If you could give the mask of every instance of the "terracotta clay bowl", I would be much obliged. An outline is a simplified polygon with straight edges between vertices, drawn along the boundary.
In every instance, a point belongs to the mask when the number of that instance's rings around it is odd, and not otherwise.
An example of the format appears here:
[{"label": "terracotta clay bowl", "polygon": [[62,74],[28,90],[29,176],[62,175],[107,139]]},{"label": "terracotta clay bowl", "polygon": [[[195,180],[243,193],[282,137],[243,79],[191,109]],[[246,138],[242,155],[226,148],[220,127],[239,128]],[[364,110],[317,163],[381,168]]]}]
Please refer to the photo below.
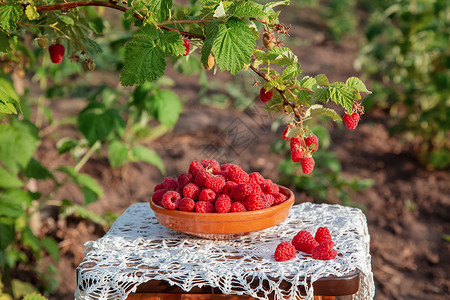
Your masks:
[{"label": "terracotta clay bowl", "polygon": [[168,210],[150,201],[150,206],[158,222],[162,225],[168,228],[191,235],[207,239],[226,240],[271,227],[283,222],[288,216],[290,209],[294,202],[294,195],[292,191],[284,187],[280,186],[280,192],[289,197],[286,201],[278,205],[266,209],[234,213],[209,213],[187,212],[176,210]]}]

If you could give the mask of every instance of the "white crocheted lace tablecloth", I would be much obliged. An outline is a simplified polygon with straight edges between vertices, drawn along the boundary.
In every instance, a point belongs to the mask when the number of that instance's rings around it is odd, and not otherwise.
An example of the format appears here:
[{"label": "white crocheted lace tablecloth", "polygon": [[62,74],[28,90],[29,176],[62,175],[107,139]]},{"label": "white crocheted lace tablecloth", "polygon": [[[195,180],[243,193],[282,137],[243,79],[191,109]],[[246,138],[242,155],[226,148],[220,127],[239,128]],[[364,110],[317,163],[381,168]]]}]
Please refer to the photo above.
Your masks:
[{"label": "white crocheted lace tablecloth", "polygon": [[[359,209],[335,205],[304,203],[293,206],[287,219],[279,225],[227,241],[213,241],[190,236],[161,226],[157,221],[148,203],[139,203],[131,206],[119,217],[105,236],[97,240],[85,243],[85,258],[77,269],[77,285],[75,293],[75,299],[126,299],[129,294],[136,291],[137,286],[150,280],[162,280],[179,287],[187,292],[194,287],[208,286],[219,289],[224,294],[248,295],[260,299],[268,299],[269,294],[274,295],[275,299],[313,299],[313,289],[310,283],[327,276],[343,276],[356,270],[360,270],[360,287],[353,299],[373,299],[375,292],[369,248],[370,237],[365,216]],[[284,262],[275,262],[274,253],[277,245],[283,241],[291,241],[298,231],[306,230],[314,234],[320,226],[327,226],[331,233],[338,255],[335,259],[328,261],[315,260],[299,251],[294,259]],[[287,281],[293,285],[287,290],[280,288],[281,281]],[[307,296],[300,296],[301,286],[306,290]]]}]

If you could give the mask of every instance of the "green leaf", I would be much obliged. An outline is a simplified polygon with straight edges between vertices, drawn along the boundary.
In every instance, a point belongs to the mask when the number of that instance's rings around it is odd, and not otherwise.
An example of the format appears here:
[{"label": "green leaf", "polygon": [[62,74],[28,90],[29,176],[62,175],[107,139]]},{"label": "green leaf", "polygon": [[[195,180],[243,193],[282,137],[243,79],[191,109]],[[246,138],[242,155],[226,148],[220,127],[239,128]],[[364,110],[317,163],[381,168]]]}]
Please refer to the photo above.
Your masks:
[{"label": "green leaf", "polygon": [[301,80],[300,85],[300,86],[307,89],[311,91],[315,90],[316,86],[317,86],[317,82],[316,82],[315,78],[309,77],[310,76],[306,76]]},{"label": "green leaf", "polygon": [[58,167],[56,170],[64,173],[70,176],[72,179],[76,177],[78,173],[76,171],[72,166],[60,166],[62,167]]},{"label": "green leaf", "polygon": [[171,0],[150,0],[149,3],[151,11],[156,18],[156,20],[160,22],[164,21],[168,19],[170,15],[170,10],[172,9],[173,5],[173,1]]},{"label": "green leaf", "polygon": [[213,44],[219,30],[220,21],[218,20],[215,20],[211,21],[206,24],[206,28],[205,39],[204,44],[201,50],[201,62],[206,65],[208,64],[208,58],[212,50]]},{"label": "green leaf", "polygon": [[19,217],[25,214],[25,208],[22,202],[18,201],[15,199],[5,194],[0,194],[0,216]]},{"label": "green leaf", "polygon": [[5,169],[0,167],[0,188],[8,189],[13,188],[19,188],[23,186],[24,184],[20,179],[16,177],[16,175],[10,173]]},{"label": "green leaf", "polygon": [[298,63],[298,58],[289,48],[283,47],[275,47],[270,50],[267,53],[266,59],[273,63],[277,65],[283,66],[294,65]]},{"label": "green leaf", "polygon": [[15,30],[17,26],[17,22],[19,21],[22,14],[23,9],[21,5],[15,3],[13,4],[2,4],[0,7],[0,27],[4,29],[4,30],[8,29]]},{"label": "green leaf", "polygon": [[30,4],[26,6],[25,12],[29,20],[35,20],[39,18],[40,16],[36,9],[37,8],[33,5]]},{"label": "green leaf", "polygon": [[55,262],[58,262],[59,258],[59,250],[58,243],[52,238],[48,237],[44,237],[40,242],[42,246],[50,255]]},{"label": "green leaf", "polygon": [[105,225],[106,223],[102,216],[82,206],[75,204],[73,204],[70,200],[64,199],[60,210],[60,217],[62,218],[73,215],[80,218],[89,220],[97,224],[101,225]]},{"label": "green leaf", "polygon": [[20,121],[13,118],[10,124],[0,124],[0,160],[3,164],[12,174],[16,174],[27,165],[36,149],[39,138],[37,134],[36,127],[27,121]]},{"label": "green leaf", "polygon": [[321,87],[317,89],[316,90],[314,96],[317,101],[320,101],[326,103],[330,97],[330,92],[328,87]]},{"label": "green leaf", "polygon": [[95,202],[98,200],[98,195],[91,190],[86,187],[82,186],[81,188],[82,193],[83,191],[84,203],[85,206]]},{"label": "green leaf", "polygon": [[263,11],[263,6],[257,3],[248,1],[234,1],[230,9],[229,13],[237,17],[252,18],[264,19],[265,18],[267,14]]},{"label": "green leaf", "polygon": [[352,111],[353,104],[355,99],[355,89],[351,87],[349,87],[340,82],[336,82],[331,85],[329,89],[330,93],[330,97],[332,101],[339,105],[340,105],[350,114]]},{"label": "green leaf", "polygon": [[184,46],[183,47],[183,42],[181,36],[178,32],[172,31],[161,34],[160,33],[160,37],[157,41],[158,46],[159,45],[166,55],[179,56],[183,55],[184,54],[186,50]]},{"label": "green leaf", "polygon": [[289,128],[286,134],[286,137],[291,138],[296,137],[300,135],[300,131],[298,126],[296,126],[292,128]]},{"label": "green leaf", "polygon": [[86,187],[97,195],[99,196],[103,196],[103,191],[101,187],[98,184],[95,179],[90,176],[86,174],[77,174],[75,178],[74,177],[74,182],[81,186],[82,187]]},{"label": "green leaf", "polygon": [[335,110],[329,108],[325,108],[321,105],[317,104],[313,105],[311,105],[306,112],[305,115],[307,117],[311,116],[312,117],[319,115],[330,117],[334,120],[332,121],[342,121],[341,117],[339,116]]},{"label": "green leaf", "polygon": [[127,43],[125,49],[125,60],[124,67],[121,72],[121,77],[120,79],[123,86],[131,86],[135,84],[140,85],[147,81],[153,81],[162,76],[166,67],[166,64],[164,52],[161,47],[157,46],[153,37],[151,35],[155,33],[155,29],[150,26],[145,26],[137,31],[133,36],[132,40]]},{"label": "green leaf", "polygon": [[178,96],[173,92],[169,90],[157,90],[154,94],[150,95],[146,100],[146,105],[147,109],[151,115],[164,125],[168,127],[172,127],[177,121],[182,110],[181,102]]},{"label": "green leaf", "polygon": [[33,233],[29,227],[27,227],[23,230],[22,235],[22,239],[23,243],[31,248],[34,253],[40,253],[40,245],[39,240],[35,234]]},{"label": "green leaf", "polygon": [[48,300],[48,299],[40,294],[36,293],[31,293],[33,294],[29,294],[25,296],[22,300]]},{"label": "green leaf", "polygon": [[72,18],[68,15],[60,13],[55,13],[56,17],[67,25],[71,26],[75,25],[74,19]]},{"label": "green leaf", "polygon": [[66,138],[62,138],[57,144],[58,150],[58,154],[62,154],[68,152],[72,150],[78,145],[78,141],[73,139]]},{"label": "green leaf", "polygon": [[52,178],[55,182],[56,180],[52,173],[46,168],[38,161],[33,158],[32,158],[24,171],[24,175],[29,178],[41,179],[42,180],[48,178]]},{"label": "green leaf", "polygon": [[282,76],[283,80],[287,80],[294,79],[301,73],[298,66],[296,65],[288,65],[283,71]]},{"label": "green leaf", "polygon": [[17,114],[17,110],[15,104],[19,102],[18,101],[9,95],[4,88],[0,86],[0,113],[9,114]]},{"label": "green leaf", "polygon": [[328,79],[325,74],[320,74],[316,76],[315,75],[315,79],[318,85],[320,85],[329,86],[330,84]]},{"label": "green leaf", "polygon": [[160,171],[161,173],[165,174],[165,170],[163,162],[159,155],[154,151],[146,147],[142,146],[135,146],[132,150],[132,154],[135,159],[146,162],[157,167]]},{"label": "green leaf", "polygon": [[251,29],[249,27],[244,21],[233,17],[229,19],[227,23],[222,24],[219,26],[218,33],[214,41],[214,52],[217,64],[222,71],[227,70],[231,72],[234,75],[246,65],[250,62],[250,58],[256,45],[255,39]]},{"label": "green leaf", "polygon": [[77,119],[78,128],[88,141],[91,146],[97,141],[101,141],[105,140],[108,136],[117,126],[117,114],[112,110],[104,110],[104,105],[99,103],[92,103],[78,115],[78,121]]},{"label": "green leaf", "polygon": [[115,140],[110,143],[108,149],[108,158],[110,163],[113,168],[116,168],[124,163],[128,160],[128,150],[127,146]]},{"label": "green leaf", "polygon": [[14,234],[15,236],[14,225],[12,224],[2,223],[0,218],[0,233],[1,231],[0,240],[0,250],[3,251],[8,245],[14,241]]},{"label": "green leaf", "polygon": [[345,84],[346,86],[355,88],[357,91],[361,92],[365,92],[370,93],[370,92],[366,87],[365,85],[359,78],[355,77],[352,77],[348,78]]}]

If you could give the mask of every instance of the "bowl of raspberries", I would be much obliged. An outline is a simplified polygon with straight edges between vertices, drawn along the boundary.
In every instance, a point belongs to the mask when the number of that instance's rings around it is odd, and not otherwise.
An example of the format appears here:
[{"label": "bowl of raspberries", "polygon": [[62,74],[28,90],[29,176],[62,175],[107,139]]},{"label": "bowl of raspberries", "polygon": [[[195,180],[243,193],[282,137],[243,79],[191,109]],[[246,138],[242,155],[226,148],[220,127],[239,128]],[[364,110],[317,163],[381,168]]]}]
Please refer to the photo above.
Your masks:
[{"label": "bowl of raspberries", "polygon": [[237,164],[221,164],[213,159],[205,159],[201,161],[191,161],[188,171],[175,177],[166,177],[163,182],[154,187],[154,191],[150,205],[158,222],[165,227],[194,236],[211,239],[226,240],[277,225],[286,219],[294,202],[294,195],[292,191],[276,184],[272,180],[264,178],[260,173],[256,172],[248,174]]}]

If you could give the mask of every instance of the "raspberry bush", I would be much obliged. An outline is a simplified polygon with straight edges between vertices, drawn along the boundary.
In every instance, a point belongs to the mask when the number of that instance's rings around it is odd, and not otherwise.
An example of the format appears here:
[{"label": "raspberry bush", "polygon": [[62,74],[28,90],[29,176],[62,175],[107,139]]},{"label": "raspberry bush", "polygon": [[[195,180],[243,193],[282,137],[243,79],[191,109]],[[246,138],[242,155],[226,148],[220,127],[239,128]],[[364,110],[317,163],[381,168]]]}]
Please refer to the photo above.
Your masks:
[{"label": "raspberry bush", "polygon": [[[289,144],[296,140],[291,156],[303,169],[305,175],[313,172],[314,156],[318,154],[320,142],[308,126],[309,121],[319,116],[326,116],[340,122],[344,113],[361,115],[364,111],[361,105],[362,95],[369,92],[360,78],[352,77],[344,82],[330,82],[325,74],[309,76],[303,74],[298,57],[283,43],[289,36],[289,27],[278,22],[279,6],[289,4],[288,0],[261,3],[249,0],[228,1],[212,0],[201,0],[182,5],[171,0],[79,1],[64,2],[51,0],[22,1],[18,0],[2,0],[0,4],[0,112],[2,120],[0,124],[0,264],[2,279],[9,286],[8,270],[21,263],[25,264],[42,259],[42,248],[57,261],[59,253],[57,241],[47,237],[41,237],[29,227],[32,212],[38,211],[50,202],[59,207],[61,217],[73,214],[89,219],[101,225],[107,225],[105,218],[89,211],[86,207],[104,194],[95,179],[80,171],[93,155],[105,153],[111,166],[117,167],[131,161],[144,161],[165,172],[161,159],[154,151],[141,145],[142,140],[158,137],[174,126],[182,109],[178,96],[167,88],[167,80],[164,76],[167,63],[196,63],[209,72],[249,73],[254,77],[253,85],[259,90],[267,111],[283,114],[287,127],[283,135]],[[33,100],[17,82],[28,73],[49,99],[64,96],[70,88],[71,76],[91,71],[100,65],[116,66],[120,72],[120,82],[126,89],[100,89],[92,93],[84,90],[87,105],[70,119],[55,121],[43,95]],[[197,174],[204,166],[190,166],[189,175],[179,179],[183,186],[182,195],[176,190],[165,198],[162,192],[154,193],[155,200],[169,206],[180,205],[186,210],[210,211],[215,209],[209,201],[201,202],[196,209],[184,196],[198,197],[200,193],[193,185],[207,183],[212,192],[221,188],[229,193],[236,187],[222,181],[210,180]],[[62,124],[73,124],[80,133],[79,138],[61,139],[57,146],[59,154],[70,152],[74,158],[74,165],[61,166],[51,170],[41,164],[35,154],[42,137],[57,131]],[[103,10],[111,10],[122,13],[122,24],[128,33],[106,46],[102,39],[107,34],[114,35],[113,27],[119,23],[107,23]],[[81,191],[84,201],[82,205],[73,203],[72,199],[54,200],[52,195],[67,183],[72,183]],[[44,194],[29,188],[32,183],[41,180],[52,181],[54,186],[50,193]],[[231,165],[232,181],[238,185],[249,181],[250,175]],[[230,205],[224,196],[219,210],[242,211],[243,205]],[[52,268],[44,271],[35,267],[36,274],[45,278],[52,278]],[[39,288],[50,292],[55,289],[55,281],[48,280]],[[177,178],[163,183],[158,190],[172,190]],[[270,183],[258,182],[266,193],[274,188]],[[269,197],[266,201],[277,203],[281,199]],[[253,180],[263,180],[258,176],[252,174]],[[247,205],[257,207],[256,202]]]}]

